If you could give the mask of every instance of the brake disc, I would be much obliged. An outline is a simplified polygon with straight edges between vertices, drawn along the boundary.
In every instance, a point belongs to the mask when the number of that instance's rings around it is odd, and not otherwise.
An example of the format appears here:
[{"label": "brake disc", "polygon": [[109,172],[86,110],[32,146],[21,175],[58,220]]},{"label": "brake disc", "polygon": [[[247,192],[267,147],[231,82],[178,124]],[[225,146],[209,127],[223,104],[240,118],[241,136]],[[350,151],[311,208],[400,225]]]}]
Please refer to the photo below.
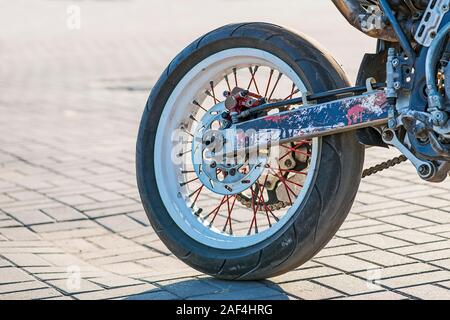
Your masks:
[{"label": "brake disc", "polygon": [[259,179],[266,167],[268,155],[263,152],[259,152],[255,157],[240,159],[222,159],[218,160],[215,156],[217,146],[223,147],[224,141],[224,137],[221,136],[220,129],[227,125],[226,120],[222,117],[222,113],[226,110],[224,103],[219,103],[208,111],[199,122],[193,136],[192,149],[193,166],[197,176],[204,186],[213,192],[222,195],[236,195],[248,189]]}]

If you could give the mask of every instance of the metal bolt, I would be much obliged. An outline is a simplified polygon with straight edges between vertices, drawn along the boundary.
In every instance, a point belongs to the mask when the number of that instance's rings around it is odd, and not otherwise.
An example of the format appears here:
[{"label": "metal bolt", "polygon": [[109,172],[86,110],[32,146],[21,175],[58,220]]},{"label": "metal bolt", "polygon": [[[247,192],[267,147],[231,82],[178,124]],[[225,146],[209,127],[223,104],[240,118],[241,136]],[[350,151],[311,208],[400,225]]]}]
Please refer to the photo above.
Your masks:
[{"label": "metal bolt", "polygon": [[427,177],[430,173],[430,168],[426,165],[421,165],[418,169],[419,174],[423,177]]},{"label": "metal bolt", "polygon": [[399,59],[396,58],[392,60],[392,65],[395,67],[397,67],[400,63]]},{"label": "metal bolt", "polygon": [[388,130],[382,133],[383,140],[388,141],[388,142],[393,140],[394,136],[392,131]]},{"label": "metal bolt", "polygon": [[293,163],[292,163],[291,159],[287,159],[284,164],[285,164],[286,167],[291,167]]},{"label": "metal bolt", "polygon": [[447,5],[443,5],[441,8],[443,13],[445,13],[449,11],[449,6]]},{"label": "metal bolt", "polygon": [[211,168],[214,169],[217,167],[217,163],[216,162],[212,162],[210,165]]},{"label": "metal bolt", "polygon": [[236,169],[231,169],[229,172],[229,173],[231,176],[235,176],[236,174]]},{"label": "metal bolt", "polygon": [[395,82],[394,84],[394,88],[397,90],[401,88],[401,83],[399,82]]}]

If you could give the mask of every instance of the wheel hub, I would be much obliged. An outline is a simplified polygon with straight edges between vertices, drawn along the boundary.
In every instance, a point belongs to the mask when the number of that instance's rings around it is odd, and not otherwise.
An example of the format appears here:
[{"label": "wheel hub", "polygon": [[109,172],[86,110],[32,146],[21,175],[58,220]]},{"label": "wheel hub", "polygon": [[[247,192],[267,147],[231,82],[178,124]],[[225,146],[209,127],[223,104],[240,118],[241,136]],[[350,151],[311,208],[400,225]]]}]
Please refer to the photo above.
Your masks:
[{"label": "wheel hub", "polygon": [[193,136],[192,150],[193,164],[197,176],[204,186],[215,193],[223,195],[236,195],[246,190],[254,184],[259,178],[265,169],[268,159],[268,153],[262,153],[258,155],[250,161],[249,157],[239,158],[235,157],[221,158],[216,157],[216,153],[221,150],[226,142],[220,131],[230,125],[230,121],[223,116],[227,110],[224,103],[219,103],[209,110],[202,118],[199,122]]}]

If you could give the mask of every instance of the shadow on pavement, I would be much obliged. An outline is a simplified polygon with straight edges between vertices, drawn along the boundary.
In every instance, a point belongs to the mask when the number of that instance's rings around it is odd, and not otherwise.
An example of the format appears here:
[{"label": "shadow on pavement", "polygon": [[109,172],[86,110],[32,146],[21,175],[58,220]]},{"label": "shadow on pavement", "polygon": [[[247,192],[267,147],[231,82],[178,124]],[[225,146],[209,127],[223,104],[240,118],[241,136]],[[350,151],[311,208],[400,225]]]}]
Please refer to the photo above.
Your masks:
[{"label": "shadow on pavement", "polygon": [[268,281],[260,282],[247,282],[225,281],[219,280],[212,278],[202,278],[204,279],[174,280],[167,282],[158,283],[159,287],[152,290],[125,298],[125,300],[216,300],[289,300],[289,296],[279,287],[275,284]]}]

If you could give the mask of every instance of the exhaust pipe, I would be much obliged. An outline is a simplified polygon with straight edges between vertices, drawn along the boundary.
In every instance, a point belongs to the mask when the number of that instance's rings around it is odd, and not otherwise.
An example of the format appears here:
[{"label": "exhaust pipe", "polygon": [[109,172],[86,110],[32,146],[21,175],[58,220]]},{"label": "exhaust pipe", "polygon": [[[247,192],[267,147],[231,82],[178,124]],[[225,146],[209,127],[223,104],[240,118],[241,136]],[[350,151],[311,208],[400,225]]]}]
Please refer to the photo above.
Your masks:
[{"label": "exhaust pipe", "polygon": [[[371,13],[368,13],[361,5],[360,1],[356,0],[331,0],[334,4],[349,23],[357,29],[366,34],[372,37],[390,42],[398,42],[398,39],[392,27],[390,26],[386,26],[378,28],[374,22],[374,19],[379,18]],[[369,22],[372,22],[372,25],[368,25]]]}]

